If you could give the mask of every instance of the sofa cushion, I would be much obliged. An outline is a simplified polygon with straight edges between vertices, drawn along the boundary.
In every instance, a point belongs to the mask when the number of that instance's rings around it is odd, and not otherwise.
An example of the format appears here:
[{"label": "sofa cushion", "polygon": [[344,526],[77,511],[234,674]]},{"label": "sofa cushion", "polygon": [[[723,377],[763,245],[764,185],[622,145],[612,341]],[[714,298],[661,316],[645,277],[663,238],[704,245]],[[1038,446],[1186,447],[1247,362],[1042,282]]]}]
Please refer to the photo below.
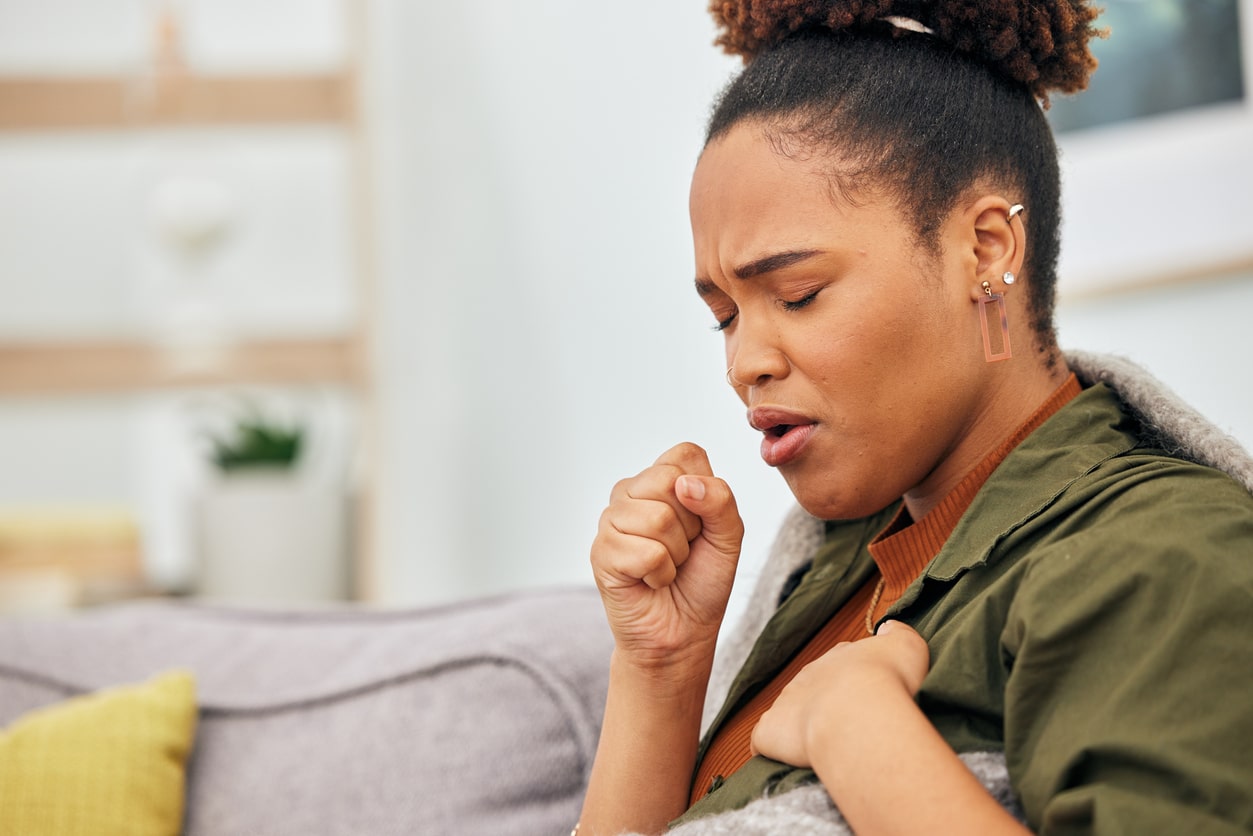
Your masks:
[{"label": "sofa cushion", "polygon": [[576,819],[599,728],[612,643],[597,595],[591,588],[526,593],[420,610],[394,611],[351,608],[311,612],[239,610],[184,603],[137,603],[54,620],[23,619],[0,622],[0,724],[38,705],[175,666],[194,670],[199,690],[200,728],[190,765],[187,834],[409,834],[421,832],[472,834],[530,834],[564,832]]},{"label": "sofa cushion", "polygon": [[187,672],[170,672],[137,685],[120,686],[40,708],[20,717],[0,735],[0,832],[33,836],[165,836],[179,832],[183,820],[185,763],[192,746],[196,716],[194,680]]}]

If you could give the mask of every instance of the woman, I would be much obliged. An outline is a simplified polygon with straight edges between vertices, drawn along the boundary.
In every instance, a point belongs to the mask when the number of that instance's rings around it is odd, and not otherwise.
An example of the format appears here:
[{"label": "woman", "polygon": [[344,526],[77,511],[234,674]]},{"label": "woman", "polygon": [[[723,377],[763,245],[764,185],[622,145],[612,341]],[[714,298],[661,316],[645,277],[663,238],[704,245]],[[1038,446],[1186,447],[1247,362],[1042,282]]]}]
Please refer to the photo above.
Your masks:
[{"label": "woman", "polygon": [[[765,618],[737,675],[708,694],[717,713],[703,741],[699,737],[718,635],[744,532],[732,493],[697,446],[683,443],[614,488],[592,549],[592,564],[616,641],[604,727],[579,829],[582,835],[625,832],[834,832],[840,813],[857,832],[1065,833],[1240,832],[1253,826],[1253,714],[1248,703],[1253,644],[1253,497],[1229,476],[1161,449],[1169,432],[1133,410],[1090,367],[1082,382],[1058,348],[1051,322],[1060,211],[1056,149],[1040,106],[1049,92],[1081,90],[1095,64],[1086,46],[1096,12],[1081,2],[715,2],[723,45],[749,62],[718,101],[690,190],[697,286],[726,341],[727,379],[746,406],[766,463],[779,470],[808,516],[792,520],[780,546],[790,577],[764,585]],[[788,541],[808,525],[821,541]]]}]

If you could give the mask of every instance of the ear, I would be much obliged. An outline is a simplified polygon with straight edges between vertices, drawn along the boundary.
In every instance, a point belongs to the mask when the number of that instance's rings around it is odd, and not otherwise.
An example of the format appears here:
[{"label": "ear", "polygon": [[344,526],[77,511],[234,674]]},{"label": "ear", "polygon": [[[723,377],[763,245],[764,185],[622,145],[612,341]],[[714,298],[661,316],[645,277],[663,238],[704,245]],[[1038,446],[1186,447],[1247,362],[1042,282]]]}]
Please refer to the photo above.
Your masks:
[{"label": "ear", "polygon": [[970,204],[962,215],[967,224],[967,240],[971,243],[975,274],[971,289],[972,298],[976,299],[984,293],[982,283],[987,282],[995,293],[1005,290],[1003,279],[1005,273],[1012,272],[1016,278],[1020,277],[1026,254],[1026,238],[1022,211],[1012,213],[1014,205],[1000,195],[983,195]]}]

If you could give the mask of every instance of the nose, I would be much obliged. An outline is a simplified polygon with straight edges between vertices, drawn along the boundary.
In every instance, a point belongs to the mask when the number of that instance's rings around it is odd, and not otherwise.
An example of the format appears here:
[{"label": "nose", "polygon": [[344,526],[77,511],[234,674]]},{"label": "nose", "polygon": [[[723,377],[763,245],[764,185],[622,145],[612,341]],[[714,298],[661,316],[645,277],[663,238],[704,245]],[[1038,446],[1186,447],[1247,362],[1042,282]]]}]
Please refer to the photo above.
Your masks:
[{"label": "nose", "polygon": [[757,328],[748,322],[741,312],[735,333],[727,342],[728,381],[737,391],[762,385],[771,380],[786,377],[791,367],[789,359],[779,345],[778,336],[769,325]]}]

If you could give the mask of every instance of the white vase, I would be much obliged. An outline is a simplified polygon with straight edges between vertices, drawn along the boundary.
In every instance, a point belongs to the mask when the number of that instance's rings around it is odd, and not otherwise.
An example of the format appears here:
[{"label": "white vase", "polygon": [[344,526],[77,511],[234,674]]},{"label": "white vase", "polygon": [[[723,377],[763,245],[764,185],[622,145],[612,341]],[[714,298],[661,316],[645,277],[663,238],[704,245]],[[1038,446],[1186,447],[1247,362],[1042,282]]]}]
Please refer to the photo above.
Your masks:
[{"label": "white vase", "polygon": [[348,500],[343,489],[304,477],[298,472],[275,468],[251,468],[222,475],[208,483],[198,501],[197,517],[199,562],[197,593],[205,597],[236,602],[301,604],[341,600],[348,598],[347,532]]}]

